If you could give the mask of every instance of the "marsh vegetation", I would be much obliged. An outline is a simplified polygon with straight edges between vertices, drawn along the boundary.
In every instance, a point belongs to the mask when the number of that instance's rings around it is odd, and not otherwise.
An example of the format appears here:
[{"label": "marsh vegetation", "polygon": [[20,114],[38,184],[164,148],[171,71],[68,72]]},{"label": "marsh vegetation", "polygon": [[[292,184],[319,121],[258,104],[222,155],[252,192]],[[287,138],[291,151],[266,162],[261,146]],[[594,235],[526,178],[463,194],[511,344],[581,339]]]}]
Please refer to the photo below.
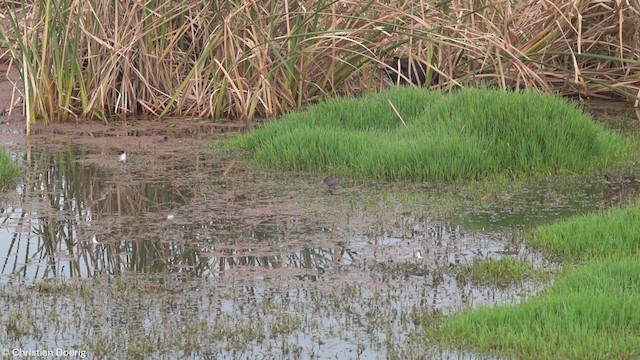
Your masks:
[{"label": "marsh vegetation", "polygon": [[[548,343],[534,342],[535,328],[522,327],[532,316],[559,324],[539,336],[544,339],[575,330],[575,334],[557,341],[570,343],[580,337],[580,357],[593,347],[634,328],[635,319],[603,309],[577,330],[561,323],[583,324],[582,308],[572,303],[596,294],[602,288],[625,292],[613,303],[634,312],[634,293],[619,285],[615,277],[635,271],[623,259],[618,273],[602,272],[607,256],[596,257],[599,241],[633,254],[634,239],[621,228],[635,216],[620,210],[559,222],[579,214],[609,207],[612,202],[633,204],[640,190],[637,168],[631,160],[604,170],[607,177],[586,168],[580,173],[558,171],[554,176],[504,178],[500,181],[392,182],[345,176],[334,193],[327,192],[322,175],[312,171],[286,171],[257,167],[234,155],[207,147],[216,127],[209,122],[189,127],[178,118],[169,126],[159,122],[115,126],[92,124],[40,128],[30,139],[30,146],[8,144],[26,170],[15,194],[4,194],[0,250],[5,258],[0,276],[0,301],[3,323],[0,342],[16,348],[59,348],[82,350],[96,356],[118,355],[131,358],[201,356],[232,358],[269,354],[277,359],[344,356],[417,358],[507,356],[530,357],[537,353],[554,354]],[[584,231],[598,236],[562,251],[563,239],[579,232],[586,220],[590,225]],[[611,342],[610,352],[633,358],[633,339]],[[127,148],[127,162],[119,162],[113,139]],[[491,324],[481,337],[456,337],[483,326]],[[576,309],[576,316],[554,317],[554,309]],[[589,331],[595,326],[608,329],[607,333]],[[513,331],[526,335],[496,337]],[[586,291],[574,295],[574,285]]]},{"label": "marsh vegetation", "polygon": [[439,338],[491,352],[498,351],[521,358],[545,358],[549,357],[573,359],[636,358],[640,353],[640,339],[637,335],[640,329],[640,268],[638,260],[638,217],[640,213],[640,201],[624,209],[614,208],[603,213],[580,216],[563,222],[543,227],[529,234],[527,243],[560,261],[565,265],[554,284],[542,295],[528,299],[515,306],[499,306],[491,309],[483,308],[467,312],[443,322],[434,336]]},{"label": "marsh vegetation", "polygon": [[[572,105],[552,96],[481,89],[465,89],[446,95],[407,88],[400,88],[358,99],[337,99],[311,106],[307,111],[288,115],[283,120],[251,133],[227,140],[226,148],[245,150],[257,164],[293,171],[330,170],[353,176],[386,180],[436,181],[477,180],[489,177],[556,176],[563,173],[592,173],[616,167],[637,167],[638,149],[635,143],[609,131]],[[638,288],[637,252],[639,243],[638,201],[628,207],[579,217],[531,231],[524,239],[527,247],[561,263],[555,284],[542,294],[514,305],[470,307],[460,314],[447,317],[424,315],[425,339],[439,340],[440,344],[465,345],[466,349],[526,358],[552,357],[571,358],[628,358],[637,356],[639,338],[628,335],[638,333],[640,323],[637,291],[629,290]],[[475,262],[452,271],[460,282],[488,283],[499,286],[527,281],[548,279],[549,273],[533,266],[532,262],[510,257]],[[419,266],[404,264],[392,269],[407,276],[432,276],[437,280],[443,273],[432,274]],[[640,180],[634,175],[623,181],[629,186],[640,186]],[[607,175],[604,180],[611,185],[615,182]]]},{"label": "marsh vegetation", "polygon": [[[638,101],[640,92],[640,9],[637,1],[472,1],[297,1],[162,1],[158,3],[32,0],[3,2],[0,20],[0,59],[19,70],[27,124],[39,119],[27,144],[0,138],[12,156],[0,152],[0,178],[8,191],[1,194],[0,344],[13,348],[61,348],[84,351],[96,357],[171,357],[388,358],[500,357],[638,358],[640,345],[638,242],[638,140],[608,130],[567,98]],[[223,132],[257,125],[257,119],[281,117],[257,131],[230,139]],[[397,84],[418,83],[433,90],[390,87],[384,72]],[[133,115],[164,119],[150,124],[128,118]],[[11,157],[24,169],[22,181],[15,181],[18,172]],[[103,120],[103,125],[78,121],[91,118]],[[124,121],[107,125],[115,115]],[[192,117],[216,119],[197,123]]]},{"label": "marsh vegetation", "polygon": [[358,95],[387,86],[380,69],[395,56],[420,61],[433,88],[452,89],[483,81],[504,89],[537,89],[574,97],[639,101],[640,10],[637,2],[598,1],[404,1],[307,1],[283,2],[266,0],[250,2],[230,0],[185,2],[169,0],[145,4],[133,1],[107,2],[97,0],[63,1],[3,1],[3,18],[0,24],[0,42],[4,58],[21,71],[27,119],[49,121],[134,115],[230,118],[244,119],[250,127],[254,118],[275,117],[323,98],[338,95]]},{"label": "marsh vegetation", "polygon": [[427,92],[420,89],[402,87],[356,99],[333,99],[310,107],[305,111],[294,113],[257,131],[231,139],[224,144],[226,148],[248,151],[255,162],[267,167],[296,171],[318,171],[336,172],[343,175],[382,180],[434,181],[478,180],[499,176],[507,177],[551,175],[561,172],[574,172],[597,171],[637,155],[637,151],[631,141],[604,129],[575,105],[553,96],[533,93],[470,88],[443,95],[437,92]]}]

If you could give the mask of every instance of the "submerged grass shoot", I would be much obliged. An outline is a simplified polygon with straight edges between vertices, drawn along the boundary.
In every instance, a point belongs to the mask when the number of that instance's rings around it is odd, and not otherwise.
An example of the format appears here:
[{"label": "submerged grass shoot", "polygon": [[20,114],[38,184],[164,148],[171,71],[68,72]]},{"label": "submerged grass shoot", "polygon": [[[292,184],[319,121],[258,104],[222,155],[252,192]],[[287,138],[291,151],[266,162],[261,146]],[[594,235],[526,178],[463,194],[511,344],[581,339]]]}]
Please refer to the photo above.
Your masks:
[{"label": "submerged grass shoot", "polygon": [[487,284],[495,284],[501,286],[505,286],[524,281],[528,279],[542,279],[547,277],[547,273],[537,269],[529,262],[507,257],[497,260],[478,261],[469,266],[461,267],[456,270],[456,276],[459,281],[470,281],[474,283]]},{"label": "submerged grass shoot", "polygon": [[20,171],[18,167],[14,164],[10,156],[4,148],[0,148],[0,191],[4,191],[13,185],[19,175]]},{"label": "submerged grass shoot", "polygon": [[632,151],[633,144],[619,135],[607,131],[574,105],[554,96],[529,92],[511,92],[476,88],[464,89],[447,95],[414,88],[395,88],[382,93],[365,96],[359,99],[332,99],[310,107],[308,111],[294,113],[255,132],[231,140],[223,144],[226,148],[249,151],[255,161],[261,165],[285,170],[326,171],[330,170],[346,176],[391,180],[436,181],[479,180],[490,176],[552,174],[562,171],[579,172],[596,169],[616,162]]}]

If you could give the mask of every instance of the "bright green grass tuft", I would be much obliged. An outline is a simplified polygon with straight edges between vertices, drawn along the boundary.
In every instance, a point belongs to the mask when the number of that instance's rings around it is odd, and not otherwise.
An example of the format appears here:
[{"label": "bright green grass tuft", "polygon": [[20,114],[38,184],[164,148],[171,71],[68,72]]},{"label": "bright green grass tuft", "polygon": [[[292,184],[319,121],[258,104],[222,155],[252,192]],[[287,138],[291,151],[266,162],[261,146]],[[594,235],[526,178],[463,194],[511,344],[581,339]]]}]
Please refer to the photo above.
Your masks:
[{"label": "bright green grass tuft", "polygon": [[640,358],[640,257],[630,259],[595,262],[573,270],[558,280],[542,297],[532,298],[517,306],[501,306],[493,309],[483,308],[451,318],[442,323],[434,335],[445,343],[454,343],[464,345],[494,354],[498,352],[514,355],[518,358],[533,359],[626,359]]},{"label": "bright green grass tuft", "polygon": [[11,158],[3,148],[0,148],[0,191],[3,191],[11,187],[15,182],[20,173],[19,169],[13,162]]},{"label": "bright green grass tuft", "polygon": [[[373,94],[356,99],[331,99],[311,107],[305,112],[293,113],[257,131],[229,140],[223,144],[223,148],[249,151],[258,164],[283,170],[332,171],[343,175],[392,180],[439,181],[482,179],[489,175],[550,174],[565,170],[575,172],[598,169],[610,165],[634,150],[632,142],[607,131],[574,105],[554,96],[529,92],[511,92],[483,89],[465,89],[447,95],[408,87],[398,87],[379,94]],[[398,117],[389,104],[388,99],[394,104],[407,126]]]},{"label": "bright green grass tuft", "polygon": [[523,261],[507,257],[497,260],[478,261],[469,266],[462,267],[455,269],[457,281],[470,281],[477,284],[493,284],[501,286],[505,286],[517,283],[521,283],[528,279],[542,279],[547,277],[547,273],[540,270],[535,269],[531,263],[527,261]]},{"label": "bright green grass tuft", "polygon": [[540,228],[532,236],[528,241],[528,245],[541,250],[547,257],[555,257],[567,262],[607,259],[611,258],[618,259],[628,257],[638,257],[640,253],[640,201],[624,209],[613,208],[601,213],[596,213],[578,217],[559,223]]}]

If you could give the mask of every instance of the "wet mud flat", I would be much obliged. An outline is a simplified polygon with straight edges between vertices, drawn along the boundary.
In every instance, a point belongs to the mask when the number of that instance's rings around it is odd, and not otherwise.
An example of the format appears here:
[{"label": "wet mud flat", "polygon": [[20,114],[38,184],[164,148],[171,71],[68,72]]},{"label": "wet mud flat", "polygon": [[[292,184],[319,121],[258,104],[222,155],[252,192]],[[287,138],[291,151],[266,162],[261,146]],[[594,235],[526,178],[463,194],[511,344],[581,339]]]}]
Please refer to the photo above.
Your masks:
[{"label": "wet mud flat", "polygon": [[[2,143],[26,171],[15,191],[1,195],[0,260],[0,300],[6,330],[0,341],[11,348],[79,349],[97,356],[117,357],[114,348],[129,356],[197,356],[203,358],[360,358],[400,357],[476,358],[474,354],[439,348],[423,336],[423,327],[437,317],[485,304],[515,303],[542,290],[547,284],[534,280],[503,286],[462,281],[452,270],[483,260],[510,257],[531,261],[539,269],[553,269],[553,265],[522,244],[527,227],[634,198],[638,187],[632,178],[594,179],[569,194],[552,181],[523,190],[490,194],[441,185],[371,183],[355,179],[342,179],[338,190],[328,192],[322,181],[326,174],[299,173],[289,174],[261,169],[213,149],[212,143],[239,130],[241,124],[214,125],[206,121],[175,120],[166,122],[134,121],[108,125],[85,122],[34,128],[34,135],[27,138],[17,119],[2,124]],[[128,154],[125,162],[118,161],[121,150]]]}]

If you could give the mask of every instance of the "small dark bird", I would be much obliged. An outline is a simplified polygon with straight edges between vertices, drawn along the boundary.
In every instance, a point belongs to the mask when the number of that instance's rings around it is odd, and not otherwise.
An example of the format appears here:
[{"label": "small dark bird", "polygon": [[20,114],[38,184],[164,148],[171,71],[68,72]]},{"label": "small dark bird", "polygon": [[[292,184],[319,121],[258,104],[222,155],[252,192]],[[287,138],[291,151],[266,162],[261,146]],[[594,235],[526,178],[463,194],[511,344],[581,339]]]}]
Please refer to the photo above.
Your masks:
[{"label": "small dark bird", "polygon": [[[405,85],[409,84],[409,82],[419,86],[425,85],[426,81],[427,66],[423,63],[416,59],[409,61],[409,58],[404,58],[394,57],[393,60],[386,62],[387,67],[381,68],[385,73],[393,82],[394,84]],[[437,73],[433,72],[431,84],[437,83]]]},{"label": "small dark bird", "polygon": [[323,180],[323,181],[326,186],[327,186],[329,191],[332,192],[339,184],[340,180],[336,175],[332,174],[328,176]]}]

